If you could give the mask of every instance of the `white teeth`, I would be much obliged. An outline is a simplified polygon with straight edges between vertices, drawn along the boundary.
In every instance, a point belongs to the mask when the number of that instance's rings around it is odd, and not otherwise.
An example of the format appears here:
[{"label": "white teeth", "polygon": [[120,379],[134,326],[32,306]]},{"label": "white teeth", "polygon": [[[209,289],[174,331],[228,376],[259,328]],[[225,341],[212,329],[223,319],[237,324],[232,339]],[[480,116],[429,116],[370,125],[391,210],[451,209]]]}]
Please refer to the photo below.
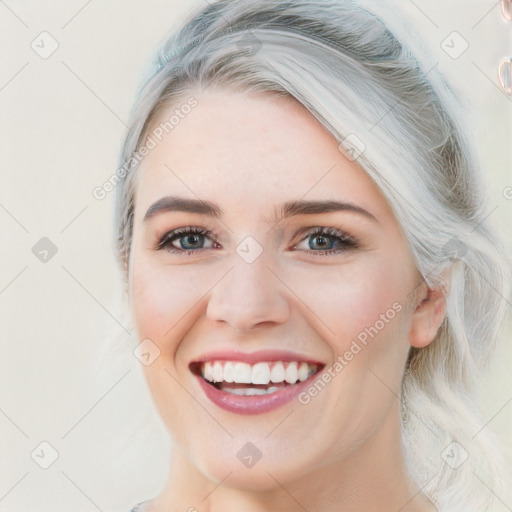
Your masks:
[{"label": "white teeth", "polygon": [[266,394],[266,390],[265,389],[253,388],[247,388],[245,391],[245,395],[248,396],[261,395]]},{"label": "white teeth", "polygon": [[216,361],[213,365],[213,381],[216,382],[221,382],[224,380],[223,377],[223,367],[221,363]]},{"label": "white teeth", "polygon": [[273,365],[270,376],[270,380],[274,383],[279,383],[284,381],[285,379],[285,373],[284,366],[282,362],[278,362]]},{"label": "white teeth", "polygon": [[285,375],[285,379],[287,383],[291,384],[295,384],[297,382],[298,376],[297,366],[297,362],[293,362],[289,363],[286,369]]},{"label": "white teeth", "polygon": [[[210,382],[215,383],[231,383],[265,385],[283,383],[294,384],[304,381],[319,369],[316,365],[303,362],[261,362],[251,365],[247,363],[236,361],[210,361],[202,363],[200,370],[201,376]],[[256,389],[258,395],[262,388],[245,388],[244,392],[249,389]],[[239,394],[239,388],[233,388],[233,393]],[[268,392],[268,390],[263,389],[263,391]]]},{"label": "white teeth", "polygon": [[213,367],[212,363],[208,362],[203,365],[203,377],[207,380],[211,382],[213,382]]},{"label": "white teeth", "polygon": [[302,362],[299,367],[298,370],[298,380],[303,381],[307,379],[309,375],[309,366],[306,362]]},{"label": "white teeth", "polygon": [[251,383],[256,384],[260,384],[267,385],[270,381],[270,371],[268,363],[262,362],[263,363],[258,363],[252,366],[251,375]]},{"label": "white teeth", "polygon": [[247,383],[247,384],[251,383],[251,367],[248,363],[236,362],[234,365],[233,382],[238,383]]},{"label": "white teeth", "polygon": [[225,388],[227,389],[223,389],[223,391],[233,394],[238,395],[245,395],[245,391],[247,390],[240,388]]},{"label": "white teeth", "polygon": [[233,363],[228,361],[224,365],[224,381],[230,383],[234,381],[234,367]]},{"label": "white teeth", "polygon": [[258,395],[271,394],[275,392],[280,388],[277,387],[271,387],[267,389],[255,388],[223,388],[223,391],[233,394],[243,396],[251,396]]}]

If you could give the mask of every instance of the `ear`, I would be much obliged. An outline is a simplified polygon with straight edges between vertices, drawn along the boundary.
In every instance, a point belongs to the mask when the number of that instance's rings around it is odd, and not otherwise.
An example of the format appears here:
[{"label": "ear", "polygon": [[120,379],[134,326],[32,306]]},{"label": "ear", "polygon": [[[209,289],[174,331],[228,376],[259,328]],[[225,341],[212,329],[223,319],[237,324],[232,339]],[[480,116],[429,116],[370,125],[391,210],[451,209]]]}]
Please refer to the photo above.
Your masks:
[{"label": "ear", "polygon": [[417,296],[418,298],[414,307],[409,333],[409,341],[410,345],[416,348],[423,348],[430,344],[434,339],[445,317],[446,311],[446,293],[443,287],[433,289],[429,288],[427,284],[423,282],[420,292]]}]

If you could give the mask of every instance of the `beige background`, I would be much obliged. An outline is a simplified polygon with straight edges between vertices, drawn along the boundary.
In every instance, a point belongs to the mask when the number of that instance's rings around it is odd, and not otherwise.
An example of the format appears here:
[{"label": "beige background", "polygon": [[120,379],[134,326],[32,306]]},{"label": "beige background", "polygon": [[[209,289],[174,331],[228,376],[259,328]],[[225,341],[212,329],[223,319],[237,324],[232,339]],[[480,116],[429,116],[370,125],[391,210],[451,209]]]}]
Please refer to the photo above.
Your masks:
[{"label": "beige background", "polygon": [[[0,306],[2,337],[0,408],[1,451],[0,512],[60,512],[127,511],[133,504],[156,495],[165,478],[170,448],[163,426],[153,411],[138,361],[131,352],[139,341],[125,333],[131,327],[121,308],[119,276],[113,255],[113,193],[101,202],[91,192],[115,171],[120,141],[136,89],[159,41],[193,6],[204,5],[204,1],[34,1],[8,0],[0,2],[1,65],[0,70],[0,164],[1,168],[0,215],[2,262],[0,269]],[[410,15],[412,30],[419,32],[430,42],[436,59],[472,104],[479,122],[473,128],[478,134],[491,185],[491,217],[507,235],[509,246],[512,203],[502,192],[511,185],[512,100],[500,92],[496,84],[496,62],[512,51],[511,23],[505,23],[495,0],[462,1],[406,0],[389,3]],[[488,427],[509,438],[512,423],[511,352],[509,331],[503,336],[490,381],[481,383],[481,402]],[[455,30],[469,42],[469,48],[459,59],[452,59],[441,49],[441,42]],[[59,251],[44,264],[31,251],[41,237],[48,237]],[[49,49],[53,41],[40,32],[47,31],[59,46],[46,60],[32,49],[31,43]],[[512,510],[511,496],[500,496],[496,510]],[[46,470],[38,465],[51,462],[52,449],[59,453],[56,461]]]}]

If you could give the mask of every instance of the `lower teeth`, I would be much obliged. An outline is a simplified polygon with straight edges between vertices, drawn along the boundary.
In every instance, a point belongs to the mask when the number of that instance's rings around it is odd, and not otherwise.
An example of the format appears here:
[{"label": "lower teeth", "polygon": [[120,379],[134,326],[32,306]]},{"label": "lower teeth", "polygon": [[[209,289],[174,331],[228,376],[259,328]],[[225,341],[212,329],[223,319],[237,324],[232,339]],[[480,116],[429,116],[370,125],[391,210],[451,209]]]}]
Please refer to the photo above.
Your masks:
[{"label": "lower teeth", "polygon": [[222,388],[222,391],[233,394],[237,395],[246,396],[260,395],[269,394],[276,392],[280,388],[276,387],[270,387],[266,389],[258,388]]}]

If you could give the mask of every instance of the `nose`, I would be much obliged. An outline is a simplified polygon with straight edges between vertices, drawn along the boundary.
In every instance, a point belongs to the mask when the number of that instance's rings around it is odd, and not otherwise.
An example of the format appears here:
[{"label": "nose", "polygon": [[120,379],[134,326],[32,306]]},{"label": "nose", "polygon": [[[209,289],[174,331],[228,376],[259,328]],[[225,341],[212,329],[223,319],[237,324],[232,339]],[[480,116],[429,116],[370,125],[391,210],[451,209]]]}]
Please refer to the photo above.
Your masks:
[{"label": "nose", "polygon": [[266,326],[277,325],[286,322],[289,316],[289,304],[286,298],[284,285],[268,267],[262,257],[252,263],[239,262],[216,284],[211,293],[207,308],[206,315],[210,320],[218,322],[225,322],[230,325],[239,333],[244,333]]}]

